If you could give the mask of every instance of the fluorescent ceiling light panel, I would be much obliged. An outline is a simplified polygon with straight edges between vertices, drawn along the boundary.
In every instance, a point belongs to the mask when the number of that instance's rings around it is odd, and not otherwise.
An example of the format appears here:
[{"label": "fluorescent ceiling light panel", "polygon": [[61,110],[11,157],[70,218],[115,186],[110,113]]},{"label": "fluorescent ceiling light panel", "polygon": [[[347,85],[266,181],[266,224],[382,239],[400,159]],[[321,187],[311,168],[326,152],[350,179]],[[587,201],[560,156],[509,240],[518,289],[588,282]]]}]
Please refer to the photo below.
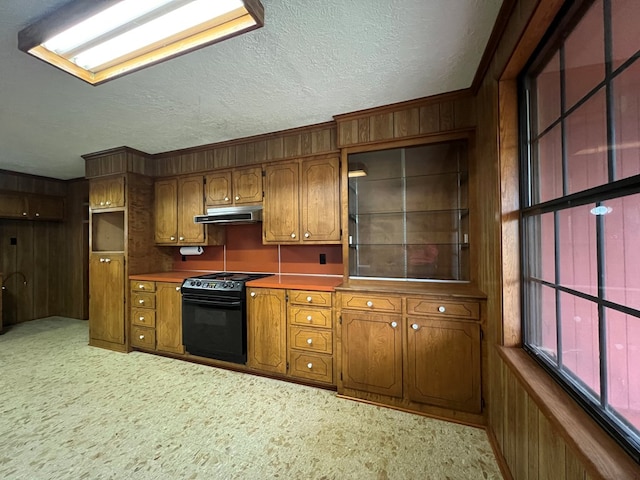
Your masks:
[{"label": "fluorescent ceiling light panel", "polygon": [[258,0],[104,0],[100,2],[93,0],[75,0],[18,33],[20,49],[92,84],[96,85],[117,77],[231,37],[264,26],[264,9]]}]

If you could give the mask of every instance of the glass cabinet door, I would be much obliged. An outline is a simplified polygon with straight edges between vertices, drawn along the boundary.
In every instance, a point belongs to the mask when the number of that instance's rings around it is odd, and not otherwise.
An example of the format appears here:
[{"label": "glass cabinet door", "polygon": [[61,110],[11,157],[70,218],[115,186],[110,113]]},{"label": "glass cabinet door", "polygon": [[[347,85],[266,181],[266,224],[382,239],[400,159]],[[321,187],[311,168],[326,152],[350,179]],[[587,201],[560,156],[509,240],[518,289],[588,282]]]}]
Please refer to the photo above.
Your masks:
[{"label": "glass cabinet door", "polygon": [[469,281],[469,233],[467,140],[457,140],[448,142],[370,152],[350,154],[348,158],[349,174],[349,260],[351,277],[402,279],[423,279]]}]

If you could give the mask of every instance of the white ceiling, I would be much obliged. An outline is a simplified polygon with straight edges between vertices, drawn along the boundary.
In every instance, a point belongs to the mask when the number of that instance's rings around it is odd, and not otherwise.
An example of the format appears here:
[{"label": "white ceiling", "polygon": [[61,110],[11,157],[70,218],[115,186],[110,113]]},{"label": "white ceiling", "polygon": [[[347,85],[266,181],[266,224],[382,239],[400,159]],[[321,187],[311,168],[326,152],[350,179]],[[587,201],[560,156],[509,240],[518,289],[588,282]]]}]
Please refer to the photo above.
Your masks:
[{"label": "white ceiling", "polygon": [[95,87],[89,85],[16,49],[20,29],[69,0],[3,0],[0,4],[0,169],[66,179],[84,176],[84,163],[80,155],[125,145],[151,154],[297,127],[331,120],[334,115],[470,87],[503,0],[262,0],[265,10],[265,27]]}]

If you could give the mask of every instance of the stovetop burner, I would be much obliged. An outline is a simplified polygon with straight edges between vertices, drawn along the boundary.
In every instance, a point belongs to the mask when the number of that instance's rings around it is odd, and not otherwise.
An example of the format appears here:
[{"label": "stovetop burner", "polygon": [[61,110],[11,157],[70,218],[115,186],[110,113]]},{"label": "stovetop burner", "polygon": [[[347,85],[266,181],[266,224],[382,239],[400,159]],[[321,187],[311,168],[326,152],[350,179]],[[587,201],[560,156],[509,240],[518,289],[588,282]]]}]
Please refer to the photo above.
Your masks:
[{"label": "stovetop burner", "polygon": [[207,292],[214,293],[217,291],[240,292],[244,290],[244,284],[248,281],[270,276],[270,274],[259,274],[235,272],[218,272],[199,276],[187,278],[182,285],[182,293],[194,292],[203,293]]}]

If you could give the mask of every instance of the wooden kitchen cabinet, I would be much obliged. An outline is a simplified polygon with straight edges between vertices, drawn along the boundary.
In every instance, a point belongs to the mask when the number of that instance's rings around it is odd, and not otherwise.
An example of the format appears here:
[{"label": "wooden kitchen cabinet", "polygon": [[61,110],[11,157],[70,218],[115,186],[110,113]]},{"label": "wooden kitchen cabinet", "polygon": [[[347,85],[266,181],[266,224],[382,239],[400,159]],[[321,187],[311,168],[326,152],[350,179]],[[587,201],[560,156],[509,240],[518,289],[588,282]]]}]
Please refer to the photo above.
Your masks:
[{"label": "wooden kitchen cabinet", "polygon": [[184,353],[184,347],[182,343],[182,299],[179,283],[168,283],[156,282],[156,330],[155,334],[156,342],[156,349],[159,351],[182,354]]},{"label": "wooden kitchen cabinet", "polygon": [[287,370],[286,331],[286,306],[285,289],[247,288],[248,355],[247,366],[263,371],[281,374],[285,374]]},{"label": "wooden kitchen cabinet", "polygon": [[197,176],[180,177],[155,181],[155,244],[160,245],[214,245],[223,243],[223,232],[219,227],[209,228],[202,224],[194,224],[194,215],[201,215],[204,211],[204,176],[196,175]]},{"label": "wooden kitchen cabinet", "polygon": [[89,292],[90,296],[89,311],[90,344],[107,348],[124,350],[125,346],[125,306],[123,293],[125,286],[125,263],[123,254],[91,253],[89,261]]},{"label": "wooden kitchen cabinet", "polygon": [[156,303],[155,294],[155,282],[143,281],[131,281],[131,315],[130,319],[131,323],[131,327],[130,343],[132,347],[143,348],[153,350],[156,344],[155,327],[155,307]]},{"label": "wooden kitchen cabinet", "polygon": [[481,343],[480,326],[477,322],[459,321],[448,319],[408,317],[407,342],[408,380],[407,393],[410,400],[448,408],[476,413],[481,412],[481,360],[480,349]]},{"label": "wooden kitchen cabinet", "polygon": [[47,220],[58,221],[64,219],[64,201],[63,197],[47,195],[41,195],[18,192],[0,192],[0,218],[8,218],[34,220]]},{"label": "wooden kitchen cabinet", "polygon": [[341,238],[340,218],[339,171],[339,162],[337,158],[308,159],[265,166],[263,239],[264,243],[293,244],[306,244],[339,243]]},{"label": "wooden kitchen cabinet", "polygon": [[125,180],[124,176],[111,176],[103,178],[92,179],[90,183],[89,200],[90,209],[110,208],[125,207]]},{"label": "wooden kitchen cabinet", "polygon": [[403,397],[402,317],[398,315],[380,314],[355,311],[342,311],[341,335],[342,343],[342,387],[395,397]]},{"label": "wooden kitchen cabinet", "polygon": [[210,207],[249,204],[257,204],[262,202],[263,198],[262,171],[262,167],[249,167],[223,171],[217,171],[205,177],[205,206]]}]

